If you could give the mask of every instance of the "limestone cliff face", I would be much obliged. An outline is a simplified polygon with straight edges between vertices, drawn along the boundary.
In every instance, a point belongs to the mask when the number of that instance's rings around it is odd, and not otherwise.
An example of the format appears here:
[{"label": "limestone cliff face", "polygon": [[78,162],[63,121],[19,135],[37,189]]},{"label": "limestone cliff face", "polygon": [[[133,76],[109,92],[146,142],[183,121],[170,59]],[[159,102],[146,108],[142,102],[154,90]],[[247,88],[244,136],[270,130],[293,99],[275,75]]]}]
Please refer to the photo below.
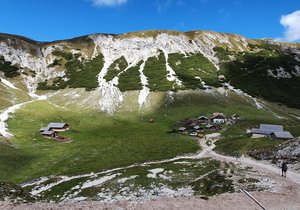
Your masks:
[{"label": "limestone cliff face", "polygon": [[[271,53],[289,56],[294,61],[289,63],[290,67],[277,65],[268,67],[263,74],[263,76],[276,79],[299,78],[300,52],[298,45],[284,45],[268,41],[256,40],[248,40],[241,36],[237,35],[204,31],[193,31],[184,33],[173,31],[146,31],[118,35],[96,34],[66,40],[44,43],[13,35],[0,34],[0,56],[2,63],[0,67],[0,77],[14,85],[12,79],[6,75],[13,75],[25,84],[28,92],[31,96],[35,96],[37,89],[46,90],[55,90],[68,88],[85,88],[99,96],[99,105],[101,110],[113,113],[123,100],[125,90],[140,90],[137,102],[141,107],[145,104],[151,91],[171,91],[185,89],[207,89],[222,86],[218,81],[218,76],[224,73],[228,81],[233,77],[231,70],[241,69],[241,75],[245,74],[250,75],[253,70],[248,68],[248,57],[266,51],[266,57],[274,56]],[[13,69],[7,70],[11,66],[16,67],[14,74],[9,74]],[[249,87],[244,90],[255,96],[257,91],[248,91]],[[234,67],[227,67],[229,63],[233,63]],[[238,88],[243,89],[237,81]],[[254,68],[251,63],[249,67]]]}]

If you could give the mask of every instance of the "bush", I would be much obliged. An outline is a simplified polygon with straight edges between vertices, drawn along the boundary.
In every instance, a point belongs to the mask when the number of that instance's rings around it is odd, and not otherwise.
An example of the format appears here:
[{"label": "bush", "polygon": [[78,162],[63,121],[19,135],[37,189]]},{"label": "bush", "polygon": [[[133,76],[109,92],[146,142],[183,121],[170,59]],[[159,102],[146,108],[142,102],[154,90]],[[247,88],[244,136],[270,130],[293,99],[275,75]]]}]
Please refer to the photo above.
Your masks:
[{"label": "bush", "polygon": [[[221,71],[234,87],[238,88],[251,95],[257,97],[261,97],[274,102],[278,102],[293,107],[300,108],[300,95],[298,94],[300,91],[300,77],[284,78],[278,79],[268,75],[268,70],[274,70],[281,67],[292,75],[295,66],[300,64],[300,62],[296,61],[292,56],[279,50],[277,46],[269,46],[264,45],[255,47],[261,51],[245,52],[242,56],[238,53],[233,54],[237,60],[229,62],[221,62]],[[225,51],[218,50],[218,52],[229,53]],[[224,55],[216,54],[219,56],[224,57]]]},{"label": "bush", "polygon": [[98,81],[97,76],[103,67],[103,55],[101,54],[91,60],[82,63],[77,59],[82,55],[78,53],[74,55],[68,52],[58,51],[57,50],[52,53],[67,60],[65,65],[66,71],[66,75],[63,77],[59,77],[54,80],[52,85],[48,85],[47,82],[42,82],[38,84],[38,89],[44,90],[46,89],[50,89],[54,90],[66,88],[68,86],[72,88],[86,88],[86,90],[92,90],[98,87]]},{"label": "bush", "polygon": [[169,55],[169,61],[170,65],[176,73],[178,77],[183,83],[184,86],[189,89],[203,88],[203,87],[200,80],[195,78],[196,77],[200,77],[202,81],[203,81],[209,85],[214,85],[218,84],[218,80],[217,76],[216,69],[212,63],[200,53],[195,54],[191,54],[187,56],[186,56],[182,54],[175,53]]},{"label": "bush", "polygon": [[118,88],[122,91],[136,90],[140,90],[142,89],[142,85],[141,83],[139,70],[140,66],[143,62],[142,60],[141,62],[139,62],[137,66],[129,68],[124,72],[120,74],[119,79],[119,83]]},{"label": "bush", "polygon": [[108,81],[110,81],[121,72],[125,70],[127,68],[128,64],[124,56],[121,57],[113,62],[110,66],[107,72],[107,74],[103,77]]},{"label": "bush", "polygon": [[56,50],[51,53],[56,56],[61,57],[67,60],[70,60],[74,58],[73,54],[70,52],[62,51],[60,50]]},{"label": "bush", "polygon": [[0,71],[4,72],[4,75],[7,77],[12,78],[17,76],[21,74],[19,72],[18,70],[20,69],[15,66],[13,66],[11,62],[7,61],[5,61],[4,57],[0,55]]},{"label": "bush", "polygon": [[47,67],[49,68],[54,67],[58,65],[58,66],[62,65],[60,63],[61,60],[62,62],[62,59],[56,59],[52,62],[54,63],[49,64]]},{"label": "bush", "polygon": [[163,91],[172,90],[173,84],[174,83],[167,80],[166,60],[164,55],[161,51],[158,57],[151,57],[146,61],[144,69],[144,73],[148,80],[148,87],[149,87],[151,91]]}]

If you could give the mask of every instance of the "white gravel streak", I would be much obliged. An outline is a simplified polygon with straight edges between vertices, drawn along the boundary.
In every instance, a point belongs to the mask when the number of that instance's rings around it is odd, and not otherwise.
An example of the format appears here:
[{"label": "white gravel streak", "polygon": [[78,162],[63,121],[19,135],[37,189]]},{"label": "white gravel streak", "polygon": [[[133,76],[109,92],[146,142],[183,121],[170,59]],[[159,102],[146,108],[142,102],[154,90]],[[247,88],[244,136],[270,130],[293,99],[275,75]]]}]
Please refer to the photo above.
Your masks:
[{"label": "white gravel streak", "polygon": [[138,101],[139,107],[141,110],[143,103],[144,105],[147,101],[147,99],[150,93],[150,89],[146,86],[148,86],[148,82],[147,78],[143,72],[145,66],[145,62],[140,66],[139,73],[140,71],[140,76],[142,87],[142,89],[139,94]]},{"label": "white gravel streak", "polygon": [[[119,89],[115,86],[114,82],[109,82],[104,79],[104,77],[107,73],[109,67],[114,61],[122,56],[125,58],[129,65],[131,65],[140,61],[145,61],[150,57],[156,57],[162,50],[166,58],[167,78],[170,81],[174,81],[176,85],[181,85],[181,81],[177,78],[175,73],[168,63],[168,54],[173,53],[189,54],[190,53],[201,53],[215,65],[218,70],[219,68],[219,62],[215,55],[213,49],[216,45],[216,43],[230,43],[229,39],[226,36],[228,35],[208,32],[199,34],[196,39],[191,41],[186,35],[176,35],[176,36],[165,33],[161,33],[154,37],[135,37],[117,38],[110,35],[96,34],[88,36],[95,42],[95,47],[93,55],[94,57],[101,53],[103,54],[105,63],[98,77],[99,86],[101,97],[99,102],[100,110],[104,111],[110,114],[114,113],[123,100],[123,96]],[[144,102],[149,90],[144,87],[140,94],[138,102],[140,106]],[[242,46],[246,43],[241,42]]]},{"label": "white gravel streak", "polygon": [[157,178],[157,174],[162,172],[165,170],[162,168],[155,168],[157,169],[153,169],[149,170],[150,174],[147,174],[147,177],[150,178],[155,178],[153,179]]},{"label": "white gravel streak", "polygon": [[12,83],[7,80],[6,80],[1,77],[0,78],[0,82],[1,82],[6,86],[13,89],[20,90],[19,88],[15,87]]},{"label": "white gravel streak", "polygon": [[164,49],[164,52],[163,50],[164,54],[166,61],[167,78],[168,81],[171,81],[176,83],[176,85],[181,86],[182,86],[182,81],[180,81],[176,75],[175,71],[173,70],[169,64],[168,59],[168,54]]},{"label": "white gravel streak", "polygon": [[96,186],[98,186],[110,180],[115,178],[120,175],[122,174],[119,173],[117,174],[115,174],[107,176],[101,177],[101,178],[90,181],[85,182],[82,186],[81,189],[84,189]]},{"label": "white gravel streak", "polygon": [[138,177],[138,175],[131,175],[133,176],[122,178],[123,179],[118,179],[118,181],[117,182],[122,184],[129,180],[132,180]]},{"label": "white gravel streak", "polygon": [[33,101],[28,101],[30,102],[25,102],[18,104],[12,106],[3,111],[0,115],[0,137],[1,135],[5,137],[5,138],[9,138],[13,137],[13,134],[9,133],[7,127],[6,121],[9,119],[10,115],[11,114],[12,114],[18,109],[22,107],[22,106],[32,102]]}]

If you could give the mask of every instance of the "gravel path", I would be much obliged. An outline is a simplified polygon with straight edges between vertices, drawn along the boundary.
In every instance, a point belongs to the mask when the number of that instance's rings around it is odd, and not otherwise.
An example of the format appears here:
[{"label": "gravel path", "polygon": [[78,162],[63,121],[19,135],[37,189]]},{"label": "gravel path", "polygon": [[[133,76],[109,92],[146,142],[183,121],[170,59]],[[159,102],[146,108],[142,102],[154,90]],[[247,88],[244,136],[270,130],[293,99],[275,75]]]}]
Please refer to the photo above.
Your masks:
[{"label": "gravel path", "polygon": [[[126,201],[109,203],[97,202],[64,203],[40,203],[15,205],[7,202],[0,202],[0,209],[25,210],[36,210],[40,209],[51,210],[49,209],[56,210],[65,209],[69,210],[96,209],[103,209],[154,210],[160,209],[165,210],[173,209],[178,210],[184,209],[197,210],[201,209],[218,210],[242,210],[260,210],[260,207],[243,193],[226,193],[221,195],[211,197],[207,200],[197,197],[159,198],[161,199],[142,201]],[[198,157],[210,157],[222,161],[231,162],[240,166],[248,166],[253,167],[256,171],[264,173],[266,177],[273,179],[276,184],[276,191],[274,192],[263,191],[251,192],[252,195],[269,210],[299,210],[300,202],[300,175],[294,172],[289,171],[286,178],[281,177],[279,168],[263,162],[244,157],[238,158],[230,157],[217,154],[212,150],[215,146],[213,142],[217,140],[218,136],[217,133],[205,139],[213,139],[211,145],[207,146],[206,140],[200,138],[199,142],[203,148],[202,152],[194,155]]]}]

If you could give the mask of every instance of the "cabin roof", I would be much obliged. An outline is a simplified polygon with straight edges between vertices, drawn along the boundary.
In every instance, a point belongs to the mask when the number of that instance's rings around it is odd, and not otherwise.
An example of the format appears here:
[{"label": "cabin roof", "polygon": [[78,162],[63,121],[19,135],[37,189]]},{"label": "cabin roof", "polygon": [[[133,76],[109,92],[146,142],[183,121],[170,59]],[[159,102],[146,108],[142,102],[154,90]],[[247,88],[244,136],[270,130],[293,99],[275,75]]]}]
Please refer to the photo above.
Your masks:
[{"label": "cabin roof", "polygon": [[54,131],[45,131],[41,133],[43,134],[41,135],[51,135],[56,132]]},{"label": "cabin roof", "polygon": [[51,128],[62,128],[66,125],[68,124],[65,123],[49,123],[48,127]]},{"label": "cabin roof", "polygon": [[210,124],[209,124],[204,127],[209,128],[211,128],[215,126],[211,124]]},{"label": "cabin roof", "polygon": [[197,129],[195,130],[202,128],[198,125],[193,127],[195,129]]},{"label": "cabin roof", "polygon": [[198,119],[209,119],[207,117],[202,115],[203,116],[199,116]]},{"label": "cabin roof", "polygon": [[290,139],[294,138],[291,133],[287,131],[282,131],[284,132],[273,132],[273,133],[276,138],[285,139]]},{"label": "cabin roof", "polygon": [[48,131],[49,129],[49,127],[43,127],[39,130],[42,131]]},{"label": "cabin roof", "polygon": [[254,128],[252,130],[251,128],[251,133],[257,134],[270,135],[272,132],[273,134],[273,131],[264,129],[262,129],[258,128],[260,129]]},{"label": "cabin roof", "polygon": [[259,129],[265,130],[269,130],[275,132],[282,132],[283,130],[283,126],[281,125],[263,124],[260,124],[260,128]]}]

